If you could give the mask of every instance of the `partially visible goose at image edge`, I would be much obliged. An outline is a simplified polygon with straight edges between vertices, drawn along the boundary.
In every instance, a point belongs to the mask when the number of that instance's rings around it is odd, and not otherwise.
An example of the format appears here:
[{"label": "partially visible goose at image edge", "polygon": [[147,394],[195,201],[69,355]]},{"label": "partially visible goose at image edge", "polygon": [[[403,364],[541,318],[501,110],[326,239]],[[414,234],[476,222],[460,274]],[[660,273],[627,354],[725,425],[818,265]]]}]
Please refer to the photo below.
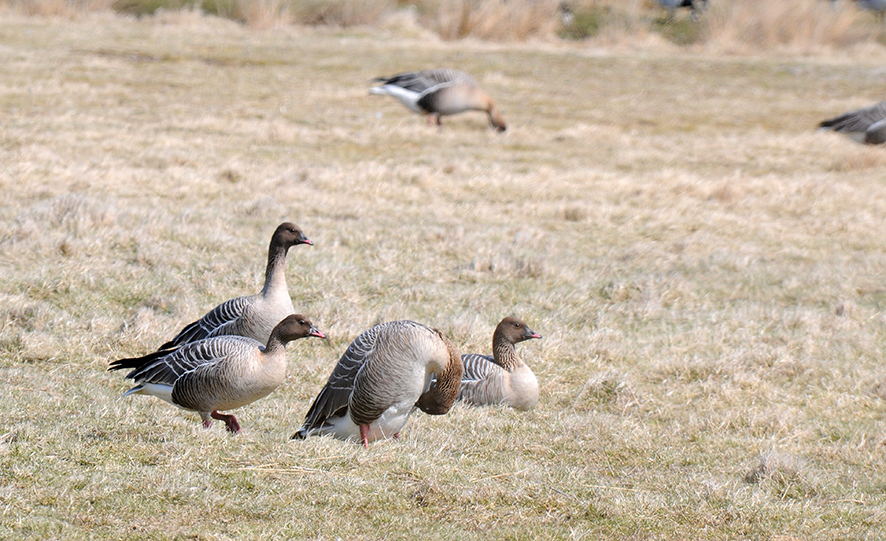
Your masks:
[{"label": "partially visible goose at image edge", "polygon": [[122,395],[142,394],[154,396],[181,408],[198,412],[206,428],[210,427],[213,419],[224,421],[228,431],[237,434],[241,428],[235,416],[219,413],[244,406],[268,395],[283,382],[286,372],[285,345],[291,341],[312,336],[327,338],[303,315],[295,314],[287,317],[272,329],[266,345],[251,338],[231,335],[214,337],[186,344],[170,352],[155,352],[142,357],[117,360],[110,364],[109,371],[134,368],[125,378],[134,380],[136,385]]},{"label": "partially visible goose at image edge", "polygon": [[871,106],[851,111],[830,119],[822,121],[819,125],[819,129],[830,130],[846,135],[855,141],[869,145],[876,145],[886,143],[886,100]]},{"label": "partially visible goose at image edge", "polygon": [[862,9],[872,12],[878,22],[882,23],[886,18],[886,0],[855,0],[857,6]]},{"label": "partially visible goose at image edge", "polygon": [[252,338],[263,343],[267,341],[272,329],[285,317],[295,312],[285,277],[286,259],[289,248],[300,244],[313,245],[298,226],[289,222],[284,222],[277,227],[270,241],[264,286],[259,294],[231,299],[217,306],[198,320],[186,326],[172,339],[159,347],[158,351],[168,350],[187,343],[210,337],[226,335],[237,335]]},{"label": "partially visible goose at image edge", "polygon": [[493,356],[478,354],[466,354],[462,356],[464,368],[458,399],[467,404],[479,406],[488,405],[505,405],[521,410],[531,410],[538,402],[539,394],[537,378],[516,351],[515,344],[530,339],[542,339],[540,335],[531,330],[525,322],[515,317],[506,317],[497,326],[493,334]]},{"label": "partially visible goose at image edge", "polygon": [[[304,425],[291,438],[302,439],[315,435],[330,435],[340,439],[360,441],[366,448],[370,442],[397,436],[416,407],[431,415],[441,415],[448,412],[456,398],[463,370],[461,356],[452,342],[435,329],[412,321],[394,321],[377,325],[362,333],[350,344],[307,413]],[[436,388],[429,390],[431,378],[437,376]]]},{"label": "partially visible goose at image edge", "polygon": [[677,9],[683,8],[687,8],[691,10],[691,18],[695,21],[699,20],[702,12],[708,7],[708,0],[657,0],[657,3],[663,8],[668,11],[669,16],[673,18]]},{"label": "partially visible goose at image edge", "polygon": [[428,115],[428,123],[435,122],[438,126],[442,125],[441,117],[462,113],[466,111],[482,111],[487,113],[491,126],[500,132],[505,131],[507,127],[496,104],[480,86],[465,72],[448,68],[439,68],[420,71],[406,72],[388,77],[378,77],[372,81],[384,83],[370,89],[370,94],[389,95],[395,98],[413,112]]}]

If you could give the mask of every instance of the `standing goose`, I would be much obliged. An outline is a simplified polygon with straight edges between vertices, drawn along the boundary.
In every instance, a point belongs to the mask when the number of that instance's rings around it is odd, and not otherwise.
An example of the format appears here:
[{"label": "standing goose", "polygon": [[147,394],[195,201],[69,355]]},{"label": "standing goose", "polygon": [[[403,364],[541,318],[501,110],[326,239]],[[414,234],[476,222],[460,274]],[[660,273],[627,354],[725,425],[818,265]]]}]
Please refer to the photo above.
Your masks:
[{"label": "standing goose", "polygon": [[871,106],[848,112],[842,115],[823,121],[819,125],[819,129],[828,129],[845,134],[857,142],[870,145],[874,145],[886,143],[886,100]]},{"label": "standing goose", "polygon": [[469,354],[463,355],[464,370],[458,399],[472,405],[492,405],[503,404],[521,410],[530,410],[537,404],[539,395],[537,379],[532,371],[522,360],[516,351],[515,344],[530,339],[541,339],[540,335],[531,330],[525,322],[512,316],[502,320],[495,329],[492,340],[493,356],[478,354]]},{"label": "standing goose", "polygon": [[135,381],[137,385],[122,395],[141,394],[152,395],[181,408],[199,412],[205,428],[210,428],[213,419],[223,420],[229,432],[239,433],[241,429],[235,415],[221,414],[218,410],[231,410],[251,403],[268,395],[283,382],[286,370],[285,345],[290,341],[311,336],[325,338],[324,334],[302,315],[293,314],[282,320],[271,332],[266,345],[251,338],[231,335],[214,337],[186,344],[175,350],[154,352],[143,357],[117,360],[110,365],[109,370],[135,368],[125,377]]},{"label": "standing goose", "polygon": [[157,351],[168,350],[182,345],[209,337],[228,335],[237,335],[252,338],[262,343],[266,343],[274,326],[287,316],[295,313],[286,282],[285,273],[286,256],[290,247],[302,244],[313,245],[312,241],[305,236],[300,228],[294,224],[287,222],[278,225],[270,241],[264,286],[260,293],[231,299],[217,306],[198,320],[186,326],[176,337],[160,346]]},{"label": "standing goose", "polygon": [[[369,442],[397,436],[416,407],[431,415],[441,415],[447,413],[456,397],[463,369],[460,355],[454,345],[437,330],[412,321],[394,321],[377,325],[359,335],[346,350],[308,412],[304,425],[293,435],[292,439],[304,439],[309,436],[329,434],[340,439],[359,439],[367,448]],[[437,384],[433,390],[428,390],[431,378],[437,375]]]},{"label": "standing goose", "polygon": [[393,96],[409,109],[414,112],[428,115],[428,123],[435,121],[438,126],[442,125],[441,117],[473,110],[486,112],[491,124],[498,132],[506,131],[506,125],[496,104],[478,84],[465,72],[448,68],[440,68],[421,71],[403,73],[389,77],[379,77],[372,81],[384,83],[370,89],[370,94],[388,95]]}]

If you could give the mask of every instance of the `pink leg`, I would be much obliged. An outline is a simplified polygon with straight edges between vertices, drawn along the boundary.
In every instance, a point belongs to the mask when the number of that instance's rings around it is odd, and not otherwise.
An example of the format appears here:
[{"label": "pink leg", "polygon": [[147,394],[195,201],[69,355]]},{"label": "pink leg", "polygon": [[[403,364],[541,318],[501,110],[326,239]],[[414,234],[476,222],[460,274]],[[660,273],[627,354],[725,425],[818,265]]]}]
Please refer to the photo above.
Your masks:
[{"label": "pink leg", "polygon": [[361,440],[365,448],[369,448],[368,436],[369,430],[369,425],[360,425],[360,430]]},{"label": "pink leg", "polygon": [[240,434],[241,428],[235,416],[233,415],[222,414],[217,411],[212,411],[210,416],[215,419],[224,421],[226,425],[227,430],[235,434]]}]

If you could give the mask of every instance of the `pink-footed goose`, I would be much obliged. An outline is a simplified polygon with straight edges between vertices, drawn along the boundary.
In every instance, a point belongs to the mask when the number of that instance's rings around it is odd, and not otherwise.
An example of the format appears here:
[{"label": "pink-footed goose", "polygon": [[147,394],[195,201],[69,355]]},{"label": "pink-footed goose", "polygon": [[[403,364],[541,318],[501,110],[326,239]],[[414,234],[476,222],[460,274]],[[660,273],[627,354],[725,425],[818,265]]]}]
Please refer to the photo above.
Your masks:
[{"label": "pink-footed goose", "polygon": [[876,145],[886,143],[886,100],[874,105],[845,113],[839,116],[823,121],[819,125],[819,129],[826,129],[845,134],[857,142],[872,145]]},{"label": "pink-footed goose", "polygon": [[300,228],[293,223],[285,222],[277,227],[270,241],[264,286],[260,293],[231,299],[217,306],[198,320],[186,326],[176,337],[160,346],[157,351],[168,350],[195,341],[214,336],[233,335],[245,336],[265,343],[275,325],[287,316],[295,313],[288,289],[285,276],[285,263],[289,248],[302,244],[313,245],[312,241],[306,237]]},{"label": "pink-footed goose", "polygon": [[[454,345],[437,330],[412,321],[394,321],[377,325],[359,335],[346,350],[308,412],[304,425],[293,435],[292,439],[304,439],[309,436],[328,434],[340,439],[361,441],[366,448],[370,442],[397,436],[416,407],[429,414],[440,415],[447,413],[456,397],[463,369],[460,355]],[[435,375],[438,380],[434,390],[429,390],[430,381]]]},{"label": "pink-footed goose", "polygon": [[502,404],[521,410],[530,410],[537,404],[539,395],[537,379],[531,369],[525,364],[517,353],[515,344],[530,339],[541,339],[540,335],[531,330],[525,322],[512,316],[502,320],[495,329],[492,340],[493,356],[477,354],[467,354],[462,357],[464,368],[458,399],[470,405],[493,405]]},{"label": "pink-footed goose", "polygon": [[181,408],[199,412],[205,428],[210,428],[213,419],[223,420],[229,432],[240,433],[240,426],[234,415],[222,414],[219,410],[227,411],[249,404],[268,395],[284,381],[286,370],[285,345],[290,341],[311,336],[325,338],[324,334],[302,315],[294,314],[288,316],[272,329],[266,344],[247,337],[231,335],[213,337],[186,344],[172,351],[159,351],[137,358],[122,359],[112,362],[108,370],[133,369],[125,378],[135,380],[136,385],[122,395],[141,394],[152,395]]},{"label": "pink-footed goose", "polygon": [[465,72],[448,68],[440,68],[427,70],[403,73],[389,77],[379,77],[372,81],[384,83],[370,89],[370,94],[391,95],[413,112],[428,115],[428,123],[435,122],[439,127],[442,123],[441,117],[473,110],[486,112],[491,125],[499,132],[506,131],[506,125],[496,104],[480,86]]}]

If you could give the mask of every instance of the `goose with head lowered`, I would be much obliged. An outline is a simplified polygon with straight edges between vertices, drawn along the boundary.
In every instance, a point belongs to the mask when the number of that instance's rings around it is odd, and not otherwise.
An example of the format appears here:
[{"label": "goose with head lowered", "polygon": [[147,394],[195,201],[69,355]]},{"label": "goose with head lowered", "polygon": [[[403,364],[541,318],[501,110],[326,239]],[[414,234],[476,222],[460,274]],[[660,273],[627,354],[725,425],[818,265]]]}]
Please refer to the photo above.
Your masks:
[{"label": "goose with head lowered", "polygon": [[210,337],[226,335],[237,335],[252,338],[263,343],[267,341],[274,326],[287,316],[295,313],[285,278],[285,269],[286,257],[290,248],[302,244],[313,245],[312,241],[306,237],[300,228],[293,223],[285,222],[277,227],[270,241],[264,286],[258,294],[231,299],[217,306],[198,320],[184,327],[177,336],[159,347],[158,351],[169,350],[190,342]]},{"label": "goose with head lowered", "polygon": [[523,320],[513,317],[505,317],[497,326],[494,332],[492,342],[493,356],[473,353],[462,355],[464,370],[457,399],[469,405],[479,406],[488,405],[505,405],[521,410],[531,410],[538,403],[539,393],[537,378],[517,353],[515,344],[530,339],[540,339],[541,335],[534,332]]},{"label": "goose with head lowered", "polygon": [[[369,442],[398,436],[415,407],[431,415],[441,415],[448,412],[457,395],[463,369],[461,358],[456,347],[438,331],[420,323],[405,320],[384,323],[373,327],[359,335],[350,345],[338,362],[327,382],[308,411],[304,425],[291,438],[304,439],[313,435],[331,435],[339,439],[359,441],[368,448]],[[435,375],[438,383],[433,390],[429,390],[430,381]]]},{"label": "goose with head lowered", "polygon": [[486,113],[492,126],[496,131],[503,132],[507,127],[496,104],[482,88],[465,72],[449,68],[440,68],[420,71],[406,72],[388,77],[380,77],[372,80],[383,84],[370,88],[370,94],[387,95],[392,96],[413,112],[428,115],[428,123],[435,122],[438,126],[442,125],[441,117],[469,111],[482,111]]},{"label": "goose with head lowered", "polygon": [[213,337],[186,344],[174,350],[154,352],[143,357],[117,360],[110,365],[109,370],[133,369],[125,378],[135,380],[136,385],[122,395],[141,394],[152,395],[181,408],[198,412],[206,428],[210,427],[213,418],[224,421],[228,431],[237,434],[241,429],[235,415],[220,413],[244,406],[268,395],[284,381],[286,370],[285,345],[290,341],[311,336],[325,338],[324,334],[302,315],[294,314],[287,317],[274,326],[265,345],[252,338],[230,335]]}]

